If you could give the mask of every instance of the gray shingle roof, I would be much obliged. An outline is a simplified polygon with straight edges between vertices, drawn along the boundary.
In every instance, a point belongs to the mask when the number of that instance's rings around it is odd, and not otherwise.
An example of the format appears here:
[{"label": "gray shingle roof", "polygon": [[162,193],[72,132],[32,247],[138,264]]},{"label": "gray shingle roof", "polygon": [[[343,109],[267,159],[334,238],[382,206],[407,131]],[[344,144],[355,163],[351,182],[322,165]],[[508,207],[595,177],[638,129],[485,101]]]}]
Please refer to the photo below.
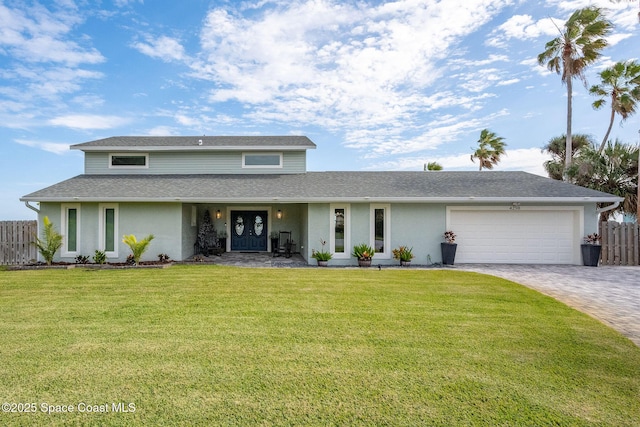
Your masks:
[{"label": "gray shingle roof", "polygon": [[306,136],[118,136],[72,145],[71,149],[87,150],[139,148],[174,149],[194,148],[198,147],[215,149],[226,148],[251,147],[261,148],[267,150],[274,147],[297,149],[312,149],[317,146]]},{"label": "gray shingle roof", "polygon": [[560,202],[573,201],[609,202],[622,200],[612,195],[523,172],[497,172],[493,171],[471,172],[392,172],[309,172],[301,174],[183,175],[81,175],[24,196],[22,201],[166,201],[175,200],[199,202],[209,201],[298,202],[329,201],[415,201],[434,202],[461,201],[478,202],[495,200]]}]

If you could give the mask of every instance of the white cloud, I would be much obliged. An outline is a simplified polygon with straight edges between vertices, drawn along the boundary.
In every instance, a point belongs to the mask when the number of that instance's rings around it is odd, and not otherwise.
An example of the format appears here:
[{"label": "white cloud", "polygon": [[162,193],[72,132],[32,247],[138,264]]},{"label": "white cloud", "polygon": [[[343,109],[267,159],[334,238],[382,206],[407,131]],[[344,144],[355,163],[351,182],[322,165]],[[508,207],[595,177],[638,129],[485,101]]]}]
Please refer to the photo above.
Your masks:
[{"label": "white cloud", "polygon": [[556,26],[561,27],[564,21],[545,18],[536,21],[529,15],[514,15],[502,24],[492,31],[490,38],[485,42],[488,46],[500,48],[508,48],[509,42],[513,39],[524,41],[546,37],[552,38],[558,34],[558,30]]},{"label": "white cloud", "polygon": [[185,50],[178,40],[165,36],[161,36],[155,39],[150,36],[145,37],[146,42],[137,42],[132,44],[133,47],[144,54],[151,57],[158,58],[166,62],[175,61],[181,61],[186,59]]},{"label": "white cloud", "polygon": [[114,0],[114,4],[118,7],[125,7],[129,5],[129,4],[136,3],[142,4],[145,2],[142,0]]},{"label": "white cloud", "polygon": [[91,109],[99,107],[105,104],[105,100],[101,96],[93,94],[84,94],[73,97],[70,101],[75,104],[82,106],[85,109]]},{"label": "white cloud", "polygon": [[[424,164],[435,161],[443,166],[443,170],[478,170],[478,164],[471,161],[471,149],[468,153],[464,153],[447,156],[438,156],[435,152],[431,155],[424,154],[419,156],[405,157],[395,160],[376,164],[370,169],[391,170],[423,170]],[[506,154],[494,169],[497,171],[515,170],[528,172],[534,174],[547,177],[543,164],[545,161],[550,159],[549,156],[541,152],[540,148],[524,148],[511,150],[507,149]]]},{"label": "white cloud", "polygon": [[629,33],[619,33],[611,35],[607,38],[607,42],[608,40],[610,46],[614,46],[624,40],[632,37],[633,35]]},{"label": "white cloud", "polygon": [[156,126],[148,131],[147,134],[149,136],[164,136],[179,135],[179,132],[176,131],[176,129],[168,126]]},{"label": "white cloud", "polygon": [[[434,150],[440,146],[456,140],[467,133],[481,129],[488,123],[500,117],[508,116],[509,112],[504,109],[482,118],[463,115],[449,116],[440,116],[425,124],[420,129],[413,129],[415,136],[408,138],[399,131],[379,129],[373,130],[361,130],[350,133],[346,136],[347,142],[346,146],[352,148],[367,149],[368,153],[364,157],[368,159],[374,159],[389,156],[413,153],[419,157],[421,152]],[[389,163],[373,163],[369,168],[376,169],[382,168]]]},{"label": "white cloud", "polygon": [[506,80],[502,80],[498,82],[497,83],[498,86],[506,86],[510,85],[515,84],[521,81],[519,78],[514,78],[512,79]]},{"label": "white cloud", "polygon": [[464,58],[462,59],[454,59],[448,62],[453,66],[476,67],[480,67],[492,64],[498,62],[508,62],[509,58],[505,55],[491,54],[486,58],[481,60],[472,60]]},{"label": "white cloud", "polygon": [[499,170],[520,170],[542,176],[548,176],[543,165],[545,161],[550,160],[550,156],[542,152],[541,148],[522,148],[520,149],[507,150],[507,155],[503,158],[499,164]]},{"label": "white cloud", "polygon": [[[0,72],[0,93],[9,100],[15,101],[11,113],[0,106],[0,113],[7,112],[6,116],[1,118],[6,127],[23,128],[32,128],[42,126],[52,112],[57,115],[67,107],[66,96],[81,91],[85,82],[104,78],[103,72],[88,69],[106,60],[98,50],[90,46],[90,38],[77,32],[77,27],[83,23],[85,18],[72,1],[61,1],[48,7],[37,3],[13,2],[9,5],[0,4],[0,52],[6,60]],[[82,102],[84,109],[99,105],[99,100],[87,94],[81,94],[75,99],[68,99],[72,103]]]},{"label": "white cloud", "polygon": [[[376,5],[330,1],[300,1],[267,4],[257,12],[242,17],[227,9],[218,8],[209,11],[200,37],[203,50],[196,61],[189,62],[193,75],[213,82],[216,87],[209,98],[212,103],[238,101],[247,108],[246,117],[257,122],[285,122],[291,125],[310,123],[330,129],[346,131],[348,144],[360,147],[371,146],[381,152],[380,145],[370,139],[370,129],[378,133],[383,129],[399,138],[407,128],[420,127],[418,114],[422,111],[455,106],[471,110],[492,95],[482,91],[500,81],[501,76],[488,73],[476,79],[484,82],[481,89],[470,84],[465,88],[477,95],[460,93],[448,100],[438,95],[444,91],[433,87],[442,83],[442,69],[435,66],[436,62],[449,60],[451,51],[459,40],[474,32],[511,2],[507,0],[485,0],[470,2],[463,0],[429,3],[413,0],[403,0]],[[504,55],[491,55],[486,59],[474,61],[476,65],[508,60]],[[474,66],[474,62],[458,61],[461,75]],[[416,145],[421,146],[430,143],[420,138]],[[439,106],[429,103],[435,99]]]},{"label": "white cloud", "polygon": [[521,60],[519,64],[527,67],[531,70],[537,75],[545,77],[556,73],[549,71],[547,67],[539,64],[537,58],[530,58],[522,61]]},{"label": "white cloud", "polygon": [[116,128],[127,124],[132,121],[128,118],[113,116],[92,115],[86,114],[71,114],[57,117],[49,120],[49,124],[56,126],[61,126],[74,129],[91,130],[100,130]]},{"label": "white cloud", "polygon": [[58,11],[54,13],[41,6],[33,6],[32,8],[12,9],[0,4],[0,20],[3,24],[0,28],[0,45],[13,56],[25,61],[33,63],[43,62],[54,63],[61,63],[73,66],[83,63],[95,64],[103,62],[105,59],[96,49],[83,47],[78,44],[70,34],[72,27],[80,21],[80,17],[72,10]]},{"label": "white cloud", "polygon": [[57,154],[61,154],[65,153],[69,151],[69,144],[56,143],[43,141],[37,141],[20,139],[16,139],[15,142],[19,144],[31,147],[40,149]]}]

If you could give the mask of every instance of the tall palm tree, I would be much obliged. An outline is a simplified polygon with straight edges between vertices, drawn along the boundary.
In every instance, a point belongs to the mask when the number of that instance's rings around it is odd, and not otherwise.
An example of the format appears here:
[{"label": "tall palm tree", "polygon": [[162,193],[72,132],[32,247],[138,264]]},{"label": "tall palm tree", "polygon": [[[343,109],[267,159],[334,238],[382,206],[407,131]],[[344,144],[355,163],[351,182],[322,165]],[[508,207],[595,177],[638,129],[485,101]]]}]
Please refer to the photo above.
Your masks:
[{"label": "tall palm tree", "polygon": [[607,99],[610,99],[611,111],[609,125],[605,135],[599,147],[598,152],[602,153],[611,131],[615,118],[616,113],[621,116],[621,121],[625,121],[628,117],[636,112],[637,102],[640,101],[640,64],[635,61],[627,61],[625,62],[618,62],[612,66],[603,70],[599,74],[601,81],[598,85],[593,85],[590,89],[590,93],[598,97],[593,103],[593,108],[599,109],[607,103]]},{"label": "tall palm tree", "polygon": [[573,78],[579,78],[586,86],[585,69],[599,58],[603,49],[609,44],[604,37],[612,30],[612,23],[605,18],[601,9],[596,7],[588,7],[575,11],[566,22],[558,37],[546,43],[544,52],[538,55],[538,63],[547,67],[550,71],[554,71],[561,76],[561,80],[567,87],[567,122],[565,158],[565,174],[571,164],[572,142],[572,104]]},{"label": "tall palm tree", "polygon": [[424,171],[439,171],[443,170],[443,166],[437,162],[433,161],[435,162],[429,162],[429,163],[424,165]]},{"label": "tall palm tree", "polygon": [[[566,135],[563,135],[550,139],[548,143],[541,150],[551,155],[551,160],[545,161],[544,166],[550,179],[563,180],[565,167]],[[592,137],[592,136],[584,134],[575,134],[572,138],[572,149],[571,158],[574,158],[582,149],[595,146],[595,142]]]},{"label": "tall palm tree", "polygon": [[491,170],[500,161],[500,157],[505,154],[505,149],[506,143],[503,142],[504,138],[498,136],[493,132],[489,131],[487,128],[481,131],[479,141],[478,139],[479,146],[471,156],[471,161],[474,162],[474,158],[479,160],[479,170],[481,171],[483,168]]},{"label": "tall palm tree", "polygon": [[630,144],[625,144],[617,140],[613,143],[609,140],[602,152],[596,149],[594,145],[581,150],[569,172],[572,179],[577,185],[609,193],[625,199],[618,209],[601,213],[600,221],[606,221],[615,212],[631,214],[637,214],[638,164],[638,147]]}]

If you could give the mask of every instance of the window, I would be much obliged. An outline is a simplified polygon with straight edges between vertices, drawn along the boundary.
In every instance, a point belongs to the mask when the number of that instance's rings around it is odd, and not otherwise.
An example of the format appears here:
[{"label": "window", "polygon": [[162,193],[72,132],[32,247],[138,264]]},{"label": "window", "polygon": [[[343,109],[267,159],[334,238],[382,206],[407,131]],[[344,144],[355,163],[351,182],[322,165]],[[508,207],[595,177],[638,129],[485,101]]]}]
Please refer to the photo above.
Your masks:
[{"label": "window", "polygon": [[390,255],[390,205],[381,205],[371,204],[370,221],[370,235],[371,245],[374,249],[375,257],[384,258],[388,258]]},{"label": "window", "polygon": [[105,251],[107,257],[114,258],[118,258],[118,242],[117,238],[118,234],[118,204],[100,204],[99,226],[100,250]]},{"label": "window", "polygon": [[283,157],[282,153],[243,153],[242,158],[242,168],[283,168]]},{"label": "window", "polygon": [[350,242],[350,232],[349,209],[349,205],[330,205],[331,219],[330,250],[333,254],[334,258],[350,258],[351,251]]},{"label": "window", "polygon": [[148,168],[148,154],[110,154],[110,159],[109,168]]},{"label": "window", "polygon": [[80,252],[80,242],[79,238],[80,228],[80,204],[63,204],[61,210],[61,233],[63,237],[63,244],[61,248],[61,256],[77,256]]}]

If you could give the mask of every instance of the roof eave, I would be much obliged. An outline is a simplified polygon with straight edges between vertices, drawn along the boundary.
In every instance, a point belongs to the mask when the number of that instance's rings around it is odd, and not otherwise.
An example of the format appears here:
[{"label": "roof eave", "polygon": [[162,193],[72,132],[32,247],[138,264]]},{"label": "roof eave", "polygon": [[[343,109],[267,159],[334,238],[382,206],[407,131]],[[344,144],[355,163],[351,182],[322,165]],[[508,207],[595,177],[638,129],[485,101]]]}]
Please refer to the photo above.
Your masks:
[{"label": "roof eave", "polygon": [[69,149],[80,150],[86,152],[164,152],[169,151],[173,152],[184,151],[260,151],[264,152],[269,151],[299,151],[317,148],[311,145],[297,146],[208,146],[204,145],[184,146],[88,146],[72,145]]},{"label": "roof eave", "polygon": [[473,196],[463,197],[372,197],[365,196],[351,197],[310,197],[306,198],[290,197],[235,198],[229,197],[182,197],[178,196],[170,197],[93,197],[72,196],[74,197],[21,197],[20,202],[43,202],[47,203],[64,202],[128,202],[136,203],[149,202],[157,203],[162,202],[201,203],[208,203],[212,201],[223,203],[334,203],[338,202],[347,203],[456,203],[538,203],[556,204],[567,203],[610,203],[621,202],[625,199],[616,196],[606,197],[477,197]]}]

